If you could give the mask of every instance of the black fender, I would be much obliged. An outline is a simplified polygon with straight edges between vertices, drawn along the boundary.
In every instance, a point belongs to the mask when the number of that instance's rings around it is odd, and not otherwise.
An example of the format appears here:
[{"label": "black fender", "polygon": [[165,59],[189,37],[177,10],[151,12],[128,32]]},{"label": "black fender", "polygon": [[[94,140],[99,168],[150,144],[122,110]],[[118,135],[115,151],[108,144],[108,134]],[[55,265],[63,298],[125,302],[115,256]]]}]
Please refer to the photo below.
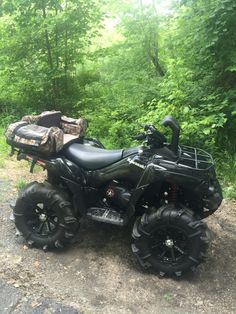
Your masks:
[{"label": "black fender", "polygon": [[82,185],[67,178],[63,177],[60,178],[64,181],[64,182],[69,190],[72,194],[73,195],[72,200],[73,207],[77,216],[80,215],[84,216],[86,213],[86,208],[87,208],[84,196],[83,189]]},{"label": "black fender", "polygon": [[148,188],[155,183],[159,190],[155,191],[157,195],[164,184],[169,183],[170,185],[175,184],[183,189],[187,189],[191,188],[195,193],[198,197],[202,198],[201,189],[196,188],[202,184],[202,178],[197,178],[184,172],[179,172],[166,170],[162,167],[154,164],[150,164],[145,170],[142,176],[133,192],[130,200],[131,204],[135,206]]}]

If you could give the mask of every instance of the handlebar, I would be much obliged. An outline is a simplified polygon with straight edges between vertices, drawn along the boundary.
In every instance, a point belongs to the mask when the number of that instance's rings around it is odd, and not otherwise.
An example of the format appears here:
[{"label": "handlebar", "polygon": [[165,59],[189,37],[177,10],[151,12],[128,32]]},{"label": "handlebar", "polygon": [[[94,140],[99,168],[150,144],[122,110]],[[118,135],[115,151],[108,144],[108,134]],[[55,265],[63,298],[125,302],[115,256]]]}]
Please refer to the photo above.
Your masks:
[{"label": "handlebar", "polygon": [[143,125],[145,132],[142,133],[134,137],[132,137],[136,140],[146,140],[147,143],[154,148],[158,148],[163,147],[164,143],[166,140],[165,136],[163,134],[156,130],[156,128],[152,125]]},{"label": "handlebar", "polygon": [[[166,141],[166,139],[164,135],[157,130],[156,129],[153,125],[148,125],[148,124],[143,126],[145,132],[142,133],[134,137],[132,137],[136,140],[145,140],[152,146],[157,148],[159,147],[163,147],[163,146]],[[178,153],[179,136],[180,132],[180,127],[178,123],[175,119],[170,116],[166,116],[161,123],[162,124],[166,127],[170,127],[172,131],[172,136],[170,148],[176,156]]]},{"label": "handlebar", "polygon": [[146,138],[146,134],[144,133],[140,133],[142,134],[138,134],[138,135],[133,137],[133,139],[138,140],[145,140]]}]

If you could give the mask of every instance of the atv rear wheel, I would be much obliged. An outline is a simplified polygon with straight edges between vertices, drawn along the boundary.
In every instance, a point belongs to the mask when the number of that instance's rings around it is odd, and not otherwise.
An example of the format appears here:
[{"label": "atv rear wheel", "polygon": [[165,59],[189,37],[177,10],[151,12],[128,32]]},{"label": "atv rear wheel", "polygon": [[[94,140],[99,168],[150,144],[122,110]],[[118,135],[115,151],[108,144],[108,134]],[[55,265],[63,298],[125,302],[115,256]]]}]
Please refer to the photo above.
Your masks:
[{"label": "atv rear wheel", "polygon": [[140,218],[137,219],[134,226],[132,236],[132,251],[137,257],[141,265],[146,268],[153,268],[159,275],[164,276],[164,275],[171,276],[173,275],[180,276],[185,272],[195,268],[198,265],[204,260],[209,241],[209,233],[207,227],[203,222],[199,221],[194,218],[194,213],[187,208],[177,209],[170,205],[165,205],[155,212],[150,214],[145,214]]},{"label": "atv rear wheel", "polygon": [[63,193],[48,183],[44,183],[33,182],[26,186],[21,192],[16,202],[14,210],[15,223],[17,228],[23,235],[29,245],[33,245],[41,248],[45,250],[49,248],[61,248],[73,238],[78,228],[78,224],[77,220],[74,216],[71,205],[66,199]]}]

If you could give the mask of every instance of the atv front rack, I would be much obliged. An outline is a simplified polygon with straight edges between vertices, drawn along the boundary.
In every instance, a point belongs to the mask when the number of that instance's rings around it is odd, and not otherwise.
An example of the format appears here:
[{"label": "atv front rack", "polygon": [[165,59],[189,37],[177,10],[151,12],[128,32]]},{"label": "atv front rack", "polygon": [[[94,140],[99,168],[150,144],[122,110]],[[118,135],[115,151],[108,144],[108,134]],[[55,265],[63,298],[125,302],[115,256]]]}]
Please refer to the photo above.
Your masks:
[{"label": "atv front rack", "polygon": [[179,158],[177,162],[177,164],[184,167],[191,168],[198,170],[208,170],[215,164],[211,155],[205,151],[201,149],[183,145],[182,145],[180,146],[179,147]]}]

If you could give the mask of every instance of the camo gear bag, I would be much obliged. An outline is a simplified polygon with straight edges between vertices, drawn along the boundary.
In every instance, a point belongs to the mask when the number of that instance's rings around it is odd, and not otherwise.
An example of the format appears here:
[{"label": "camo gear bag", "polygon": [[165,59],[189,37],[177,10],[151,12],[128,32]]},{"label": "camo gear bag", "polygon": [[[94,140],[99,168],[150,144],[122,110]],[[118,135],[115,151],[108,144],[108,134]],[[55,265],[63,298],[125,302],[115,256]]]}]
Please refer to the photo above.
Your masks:
[{"label": "camo gear bag", "polygon": [[60,125],[62,114],[60,111],[45,111],[38,115],[32,115],[24,116],[22,119],[22,121],[28,122],[30,124],[37,124],[37,125],[49,128],[50,127],[59,127],[60,129]]},{"label": "camo gear bag", "polygon": [[37,152],[43,154],[50,154],[55,153],[61,150],[63,146],[63,131],[57,127],[52,127],[48,128],[32,124],[28,124],[24,120],[16,123],[10,124],[5,133],[6,137],[7,143],[13,147],[15,147],[26,150],[31,151]]},{"label": "camo gear bag", "polygon": [[62,116],[61,119],[61,127],[64,133],[74,135],[80,137],[84,136],[87,127],[87,123],[86,120],[82,118],[76,119],[71,118],[64,116]]},{"label": "camo gear bag", "polygon": [[62,115],[61,111],[46,111],[38,115],[34,115],[24,116],[21,121],[9,125],[5,133],[7,142],[13,149],[18,148],[29,151],[37,152],[43,154],[50,154],[58,152],[63,148],[63,144],[67,144],[74,140],[78,139],[80,137],[84,136],[87,125],[86,120],[82,118],[76,119],[70,118]]},{"label": "camo gear bag", "polygon": [[39,115],[34,115],[24,116],[21,120],[30,124],[34,124],[45,127],[49,128],[50,127],[58,127],[62,129],[64,133],[65,134],[69,134],[73,135],[77,137],[81,137],[84,136],[87,127],[87,123],[85,119],[82,118],[76,119],[61,115],[63,114],[59,111],[46,111],[44,112],[43,112]]}]

